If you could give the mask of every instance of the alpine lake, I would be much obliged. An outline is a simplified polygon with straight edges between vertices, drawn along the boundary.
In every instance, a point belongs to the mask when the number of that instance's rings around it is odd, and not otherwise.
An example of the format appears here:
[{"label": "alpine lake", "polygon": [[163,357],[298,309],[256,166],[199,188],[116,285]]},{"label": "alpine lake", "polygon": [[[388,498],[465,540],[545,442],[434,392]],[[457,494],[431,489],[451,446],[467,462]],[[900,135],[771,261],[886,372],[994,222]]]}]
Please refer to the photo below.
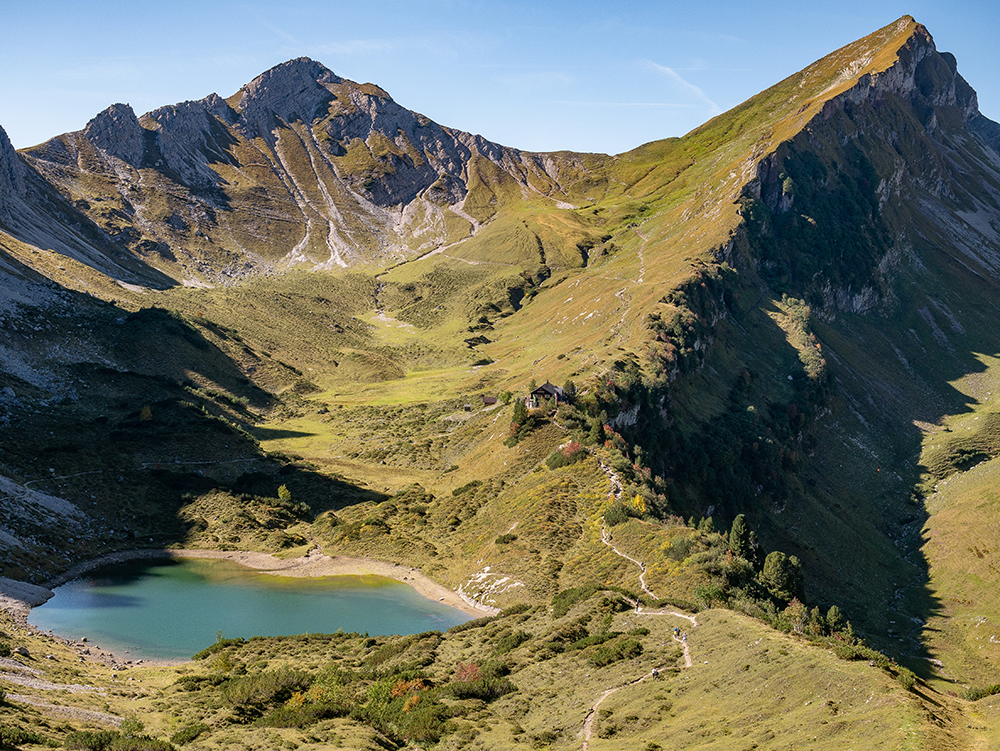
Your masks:
[{"label": "alpine lake", "polygon": [[185,558],[138,560],[105,566],[56,588],[50,601],[31,610],[28,621],[38,629],[69,639],[83,639],[121,658],[174,661],[186,660],[221,638],[291,635],[309,633],[355,632],[373,635],[407,634],[446,629],[469,620],[470,616],[454,608],[426,598],[407,585],[379,576],[282,577],[261,573],[227,560]]}]

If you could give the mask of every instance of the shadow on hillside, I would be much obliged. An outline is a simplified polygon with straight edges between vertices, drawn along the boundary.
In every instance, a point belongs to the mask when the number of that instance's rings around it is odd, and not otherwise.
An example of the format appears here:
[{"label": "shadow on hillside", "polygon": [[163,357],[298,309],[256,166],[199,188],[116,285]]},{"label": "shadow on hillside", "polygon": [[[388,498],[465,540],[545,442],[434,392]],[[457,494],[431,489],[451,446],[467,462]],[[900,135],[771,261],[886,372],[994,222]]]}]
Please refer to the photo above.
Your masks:
[{"label": "shadow on hillside", "polygon": [[258,426],[253,428],[251,431],[255,438],[261,441],[315,436],[318,433],[282,428],[275,428]]},{"label": "shadow on hillside", "polygon": [[[945,609],[939,593],[930,589],[922,532],[929,516],[917,491],[924,469],[919,462],[925,434],[919,425],[939,425],[945,417],[971,412],[977,402],[951,385],[961,377],[985,371],[975,351],[1000,352],[1000,333],[991,322],[990,285],[955,267],[937,268],[928,259],[926,271],[936,275],[924,298],[910,300],[887,318],[841,314],[831,323],[811,322],[832,377],[831,385],[812,411],[811,423],[799,426],[792,418],[809,410],[801,390],[809,348],[797,349],[788,342],[793,334],[776,324],[777,305],[763,297],[719,323],[713,349],[703,369],[670,389],[700,389],[699,410],[713,377],[717,394],[729,392],[721,412],[706,423],[699,414],[694,432],[677,445],[682,467],[671,460],[670,476],[683,487],[670,500],[685,517],[713,516],[717,529],[725,529],[740,512],[760,537],[765,552],[778,549],[803,561],[808,605],[826,609],[836,604],[869,643],[902,661],[924,679],[935,670],[922,626]],[[969,302],[952,325],[939,311],[943,303],[932,295],[959,287]],[[743,287],[742,299],[753,300],[759,295]],[[955,330],[946,342],[940,335],[943,329]]]},{"label": "shadow on hillside", "polygon": [[[774,515],[773,522],[784,545],[791,547],[824,583],[813,589],[832,599],[838,588],[847,600],[845,611],[864,631],[872,644],[903,661],[924,679],[931,677],[934,670],[924,624],[945,610],[941,595],[930,588],[924,530],[929,518],[919,487],[927,468],[919,464],[927,427],[941,425],[945,418],[971,413],[979,403],[951,385],[963,377],[986,371],[976,351],[1000,352],[1000,345],[988,304],[994,292],[982,279],[927,253],[923,259],[934,283],[924,278],[923,288],[888,318],[842,315],[835,321],[814,326],[835,380],[829,415],[816,422],[813,460],[804,475],[807,506],[803,513]],[[967,305],[955,313],[961,322],[948,320],[945,301],[948,289],[961,289]]]},{"label": "shadow on hillside", "polygon": [[[76,351],[67,361],[45,360],[47,386],[22,387],[19,378],[11,381],[18,399],[0,418],[10,421],[0,440],[0,474],[30,483],[31,488],[71,501],[94,521],[82,530],[77,524],[54,528],[42,515],[32,520],[47,545],[45,556],[31,552],[5,560],[4,574],[44,582],[70,563],[116,551],[183,544],[204,525],[231,518],[227,539],[218,539],[219,546],[261,545],[269,534],[272,546],[295,545],[295,537],[282,538],[285,529],[322,513],[360,503],[384,501],[384,495],[336,477],[326,476],[307,463],[265,454],[247,430],[252,427],[248,405],[266,410],[276,399],[250,382],[239,365],[177,314],[156,308],[129,313],[84,295],[65,292],[73,318],[38,308],[24,312],[31,325],[0,330],[0,345],[29,358],[33,352]],[[187,507],[205,496],[216,501],[211,516],[197,518]],[[281,485],[291,492],[291,501],[279,499]],[[69,558],[54,556],[51,551],[67,551]],[[89,363],[87,352],[100,353]]]}]

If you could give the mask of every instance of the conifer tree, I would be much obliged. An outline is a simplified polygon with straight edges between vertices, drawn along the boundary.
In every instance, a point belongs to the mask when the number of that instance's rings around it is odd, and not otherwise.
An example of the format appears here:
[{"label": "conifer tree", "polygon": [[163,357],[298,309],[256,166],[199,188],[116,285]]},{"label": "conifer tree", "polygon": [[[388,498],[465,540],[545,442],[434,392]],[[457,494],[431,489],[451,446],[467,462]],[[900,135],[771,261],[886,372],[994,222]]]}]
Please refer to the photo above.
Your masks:
[{"label": "conifer tree", "polygon": [[728,539],[729,549],[733,555],[742,558],[746,560],[750,560],[749,534],[750,534],[745,522],[745,514],[738,514],[732,524]]}]

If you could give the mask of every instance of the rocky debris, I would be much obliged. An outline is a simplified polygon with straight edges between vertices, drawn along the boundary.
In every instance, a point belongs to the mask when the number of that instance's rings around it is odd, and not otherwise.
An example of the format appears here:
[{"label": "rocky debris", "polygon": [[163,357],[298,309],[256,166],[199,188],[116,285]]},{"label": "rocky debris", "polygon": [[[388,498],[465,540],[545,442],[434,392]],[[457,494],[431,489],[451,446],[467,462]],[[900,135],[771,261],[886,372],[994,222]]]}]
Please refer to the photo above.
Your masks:
[{"label": "rocky debris", "polygon": [[94,145],[108,154],[134,166],[140,165],[145,148],[145,132],[130,105],[118,103],[112,105],[90,121],[83,131],[83,136]]},{"label": "rocky debris", "polygon": [[101,712],[63,705],[56,705],[43,702],[33,697],[17,694],[8,694],[7,697],[11,700],[37,707],[75,719],[112,725],[119,725],[124,721],[122,717]]},{"label": "rocky debris", "polygon": [[71,693],[105,693],[106,689],[89,685],[75,684],[59,684],[18,674],[10,673],[0,673],[0,675],[5,681],[26,687],[47,691],[67,691]]},{"label": "rocky debris", "polygon": [[51,590],[38,586],[18,581],[5,577],[0,577],[0,609],[26,614],[30,608],[46,602],[53,594]]},{"label": "rocky debris", "polygon": [[17,661],[10,658],[0,658],[0,668],[7,670],[14,670],[35,675],[41,675],[41,670],[24,665]]}]

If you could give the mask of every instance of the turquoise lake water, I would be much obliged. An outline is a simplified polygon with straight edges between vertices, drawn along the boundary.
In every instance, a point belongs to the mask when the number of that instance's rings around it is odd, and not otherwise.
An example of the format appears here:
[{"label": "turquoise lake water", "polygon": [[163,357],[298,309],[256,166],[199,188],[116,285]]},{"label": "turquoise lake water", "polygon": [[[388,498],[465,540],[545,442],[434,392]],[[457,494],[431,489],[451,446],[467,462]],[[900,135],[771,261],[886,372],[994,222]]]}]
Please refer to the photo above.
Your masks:
[{"label": "turquoise lake water", "polygon": [[101,568],[55,589],[55,594],[47,603],[31,610],[28,621],[38,628],[72,640],[87,637],[89,643],[113,652],[121,659],[127,649],[129,658],[184,660],[216,641],[219,631],[227,638],[346,631],[376,635],[407,634],[446,629],[470,619],[464,612],[420,596],[410,587],[389,579],[372,576],[343,576],[308,578],[279,577],[259,573],[229,561],[209,559],[135,561]]}]

